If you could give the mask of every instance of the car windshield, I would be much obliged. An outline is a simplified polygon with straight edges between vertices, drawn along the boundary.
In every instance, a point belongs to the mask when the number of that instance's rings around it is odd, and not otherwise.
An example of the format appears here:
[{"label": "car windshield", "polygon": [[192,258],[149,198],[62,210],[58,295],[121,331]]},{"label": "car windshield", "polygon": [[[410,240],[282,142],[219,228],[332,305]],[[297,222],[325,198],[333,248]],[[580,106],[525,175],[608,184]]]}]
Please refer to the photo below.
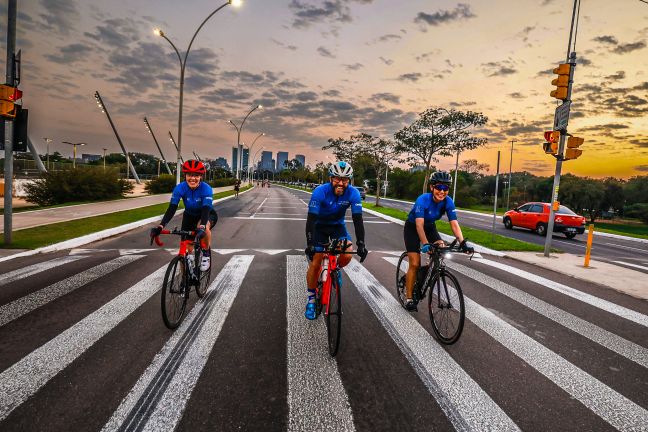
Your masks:
[{"label": "car windshield", "polygon": [[577,214],[573,212],[573,211],[565,206],[561,205],[560,204],[558,213],[562,214],[575,215]]}]

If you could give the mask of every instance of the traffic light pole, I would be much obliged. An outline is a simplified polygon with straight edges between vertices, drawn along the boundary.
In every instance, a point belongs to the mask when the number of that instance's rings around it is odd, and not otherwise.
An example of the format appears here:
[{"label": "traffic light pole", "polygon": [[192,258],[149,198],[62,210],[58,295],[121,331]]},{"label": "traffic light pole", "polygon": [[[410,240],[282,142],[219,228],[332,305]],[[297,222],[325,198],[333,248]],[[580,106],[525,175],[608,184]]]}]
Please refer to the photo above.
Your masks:
[{"label": "traffic light pole", "polygon": [[[12,201],[13,179],[13,150],[14,144],[13,121],[1,120],[5,122],[5,135],[3,138],[5,145],[4,172],[4,244],[9,246],[12,242]],[[15,83],[14,54],[15,50],[16,36],[17,0],[8,0],[7,48],[6,77],[6,83],[13,87]]]},{"label": "traffic light pole", "polygon": [[[558,196],[565,145],[565,141],[567,133],[567,126],[565,123],[564,131],[561,131],[557,160],[552,193],[549,217],[544,250],[544,257],[550,257],[552,239],[554,226],[555,211],[554,207],[556,202],[558,202]],[[576,53],[571,51],[572,43],[572,39],[576,17],[577,7],[579,0],[574,0],[574,5],[567,52],[567,58],[566,62],[571,64],[568,86],[567,99],[562,103],[571,103],[571,99],[574,71],[576,63]]]}]

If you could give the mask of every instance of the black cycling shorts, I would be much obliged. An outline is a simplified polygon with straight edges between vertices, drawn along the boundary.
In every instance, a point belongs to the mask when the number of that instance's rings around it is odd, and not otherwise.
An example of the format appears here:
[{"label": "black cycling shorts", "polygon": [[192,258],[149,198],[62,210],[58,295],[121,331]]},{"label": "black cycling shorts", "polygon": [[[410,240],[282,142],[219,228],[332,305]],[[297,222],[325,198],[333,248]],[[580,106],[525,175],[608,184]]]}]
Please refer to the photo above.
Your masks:
[{"label": "black cycling shorts", "polygon": [[[201,215],[193,216],[184,211],[181,226],[181,230],[186,231],[195,231],[201,219]],[[209,213],[208,221],[210,224],[210,231],[214,226],[218,218],[217,217],[216,211],[212,208]]]},{"label": "black cycling shorts", "polygon": [[[419,252],[421,245],[419,237],[417,232],[415,223],[407,221],[406,220],[404,228],[404,240],[407,253],[408,252]],[[442,239],[441,238],[434,223],[426,223],[424,227],[425,234],[430,244]]]},{"label": "black cycling shorts", "polygon": [[316,251],[322,251],[323,249],[322,245],[330,242],[330,240],[343,238],[351,242],[351,238],[344,224],[330,225],[322,225],[316,224],[313,231],[313,243]]}]

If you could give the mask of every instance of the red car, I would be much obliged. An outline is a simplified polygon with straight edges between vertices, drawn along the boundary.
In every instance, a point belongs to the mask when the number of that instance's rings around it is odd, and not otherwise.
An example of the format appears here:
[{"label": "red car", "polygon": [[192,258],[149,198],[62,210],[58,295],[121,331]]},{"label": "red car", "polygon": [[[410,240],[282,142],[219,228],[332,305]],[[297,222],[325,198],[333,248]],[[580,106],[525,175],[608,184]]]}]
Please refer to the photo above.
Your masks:
[{"label": "red car", "polygon": [[[514,227],[518,227],[530,229],[543,236],[546,235],[550,211],[550,203],[531,202],[506,212],[503,218],[504,228],[511,229]],[[577,234],[583,234],[585,229],[586,219],[582,216],[578,215],[568,208],[560,204],[559,211],[555,213],[554,222],[554,232],[563,232],[567,238],[571,239]]]}]

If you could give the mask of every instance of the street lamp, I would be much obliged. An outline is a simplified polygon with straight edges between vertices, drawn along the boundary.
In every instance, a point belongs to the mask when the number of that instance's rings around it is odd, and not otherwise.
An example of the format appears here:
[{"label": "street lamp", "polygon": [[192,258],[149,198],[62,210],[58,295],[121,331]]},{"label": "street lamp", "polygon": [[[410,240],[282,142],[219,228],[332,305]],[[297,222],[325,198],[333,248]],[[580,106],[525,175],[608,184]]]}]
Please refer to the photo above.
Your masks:
[{"label": "street lamp", "polygon": [[[260,148],[259,148],[252,159],[252,165],[253,167],[256,161],[256,157],[260,151],[261,151],[266,147],[262,147]],[[254,170],[252,173],[254,174]],[[248,173],[248,177],[249,179],[249,175]]]},{"label": "street lamp", "polygon": [[251,109],[246,115],[240,125],[241,126],[237,126],[232,120],[227,121],[237,130],[237,149],[238,161],[236,171],[236,178],[239,179],[240,173],[242,169],[242,147],[240,141],[241,132],[244,124],[247,119],[255,110],[259,109],[263,109],[263,105],[257,105]]},{"label": "street lamp", "polygon": [[47,167],[48,171],[50,169],[49,158],[49,143],[53,141],[54,140],[48,137],[45,137],[42,139],[46,141],[47,153],[46,152]]},{"label": "street lamp", "polygon": [[[251,153],[255,143],[260,137],[265,136],[265,133],[260,133],[253,141],[251,145],[249,147],[249,153]],[[250,164],[248,164],[248,181],[251,183],[249,179],[250,179]]]},{"label": "street lamp", "polygon": [[73,147],[73,169],[75,169],[76,155],[76,147],[79,146],[83,146],[88,144],[84,142],[78,143],[74,143],[66,141],[61,142],[65,144],[72,145]]},{"label": "street lamp", "polygon": [[508,186],[507,201],[506,210],[510,209],[509,204],[511,188],[511,184],[512,166],[513,146],[514,142],[518,142],[517,141],[512,139],[511,142],[510,163],[509,171]]},{"label": "street lamp", "polygon": [[104,172],[106,169],[106,154],[107,148],[103,148],[103,166]]},{"label": "street lamp", "polygon": [[163,38],[170,44],[177,54],[180,64],[179,104],[178,127],[178,140],[177,145],[178,149],[177,154],[177,165],[176,182],[180,184],[182,137],[182,124],[183,102],[183,97],[185,73],[188,55],[191,49],[191,47],[198,33],[209,19],[219,11],[230,4],[237,7],[242,4],[242,0],[229,0],[215,10],[209,15],[204,20],[193,35],[183,58],[175,45],[164,33],[161,29],[158,28],[154,29],[154,34]]}]

